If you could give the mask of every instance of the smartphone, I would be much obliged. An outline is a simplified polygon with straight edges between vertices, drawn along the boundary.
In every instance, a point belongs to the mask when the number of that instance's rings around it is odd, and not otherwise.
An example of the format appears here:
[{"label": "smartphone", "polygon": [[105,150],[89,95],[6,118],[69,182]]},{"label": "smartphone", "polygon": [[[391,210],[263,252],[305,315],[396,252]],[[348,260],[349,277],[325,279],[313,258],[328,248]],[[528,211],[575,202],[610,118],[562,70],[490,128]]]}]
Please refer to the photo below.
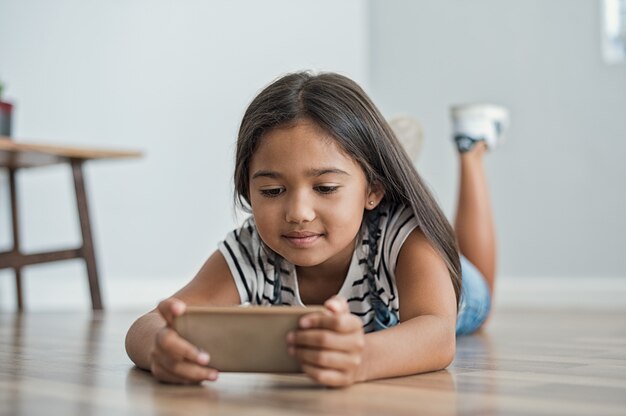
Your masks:
[{"label": "smartphone", "polygon": [[184,314],[174,320],[174,329],[186,340],[209,353],[210,357],[209,366],[225,372],[251,372],[294,373],[301,372],[300,364],[287,353],[286,333],[298,328],[298,321],[304,315],[326,310],[321,306],[307,307],[269,306],[235,306],[233,307],[188,307]]}]

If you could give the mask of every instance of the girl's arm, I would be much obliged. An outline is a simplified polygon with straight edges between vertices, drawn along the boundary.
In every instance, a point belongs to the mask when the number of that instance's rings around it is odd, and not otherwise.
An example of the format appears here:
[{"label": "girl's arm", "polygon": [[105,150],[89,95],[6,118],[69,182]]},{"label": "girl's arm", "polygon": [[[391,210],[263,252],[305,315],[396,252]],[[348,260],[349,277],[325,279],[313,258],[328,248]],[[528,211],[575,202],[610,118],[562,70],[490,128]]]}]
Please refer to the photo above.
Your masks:
[{"label": "girl's arm", "polygon": [[227,263],[220,252],[216,251],[208,259],[192,281],[168,299],[161,302],[158,307],[137,319],[130,328],[126,337],[126,350],[131,360],[140,368],[152,371],[157,378],[163,381],[178,383],[198,382],[207,379],[216,379],[217,371],[206,367],[210,359],[205,352],[200,351],[194,346],[183,339],[171,328],[174,318],[183,313],[187,305],[205,305],[226,306],[239,304],[240,300],[237,289]]},{"label": "girl's arm", "polygon": [[454,359],[456,343],[455,331],[457,310],[455,293],[446,264],[419,229],[415,229],[406,240],[399,254],[395,272],[399,298],[401,323],[394,327],[366,335],[366,342],[363,354],[363,363],[359,379],[366,380],[428,372],[446,368]]},{"label": "girl's arm", "polygon": [[395,272],[400,302],[401,323],[392,328],[364,335],[361,320],[350,314],[346,300],[335,296],[325,303],[331,314],[311,314],[301,320],[301,328],[287,339],[292,346],[291,352],[302,362],[304,371],[315,380],[323,384],[335,386],[344,386],[360,381],[414,374],[442,369],[452,362],[455,352],[456,301],[454,291],[446,265],[419,230],[414,230],[405,241],[399,255]]}]

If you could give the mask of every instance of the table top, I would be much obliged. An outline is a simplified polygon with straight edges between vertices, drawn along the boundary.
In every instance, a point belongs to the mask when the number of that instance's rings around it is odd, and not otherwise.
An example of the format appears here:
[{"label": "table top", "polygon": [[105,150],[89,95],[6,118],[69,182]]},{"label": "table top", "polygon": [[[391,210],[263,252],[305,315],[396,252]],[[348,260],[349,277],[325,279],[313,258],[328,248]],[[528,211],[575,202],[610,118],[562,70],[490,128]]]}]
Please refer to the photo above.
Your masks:
[{"label": "table top", "polygon": [[142,156],[142,152],[108,149],[46,144],[0,136],[0,167],[25,168],[50,165],[61,163],[65,163],[73,159],[80,160],[103,159],[136,158]]},{"label": "table top", "polygon": [[24,314],[0,313],[0,415],[197,415],[377,415],[490,415],[509,414],[619,415],[626,406],[626,313],[611,313],[521,311],[498,314],[485,333],[458,338],[456,360],[448,370],[414,376],[368,382],[341,389],[320,387],[302,375],[253,374],[222,373],[217,382],[206,382],[198,386],[177,386],[158,383],[146,372],[135,368],[124,353],[125,332],[139,313],[28,313]]}]

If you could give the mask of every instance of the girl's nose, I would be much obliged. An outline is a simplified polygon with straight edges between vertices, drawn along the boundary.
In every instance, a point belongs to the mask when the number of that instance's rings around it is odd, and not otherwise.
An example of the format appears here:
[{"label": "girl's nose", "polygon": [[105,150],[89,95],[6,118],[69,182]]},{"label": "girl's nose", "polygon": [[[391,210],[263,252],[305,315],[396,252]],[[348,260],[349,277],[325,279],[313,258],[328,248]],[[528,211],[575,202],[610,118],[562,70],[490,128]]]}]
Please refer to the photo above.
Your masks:
[{"label": "girl's nose", "polygon": [[315,211],[313,205],[307,195],[301,192],[302,193],[294,193],[291,197],[287,199],[285,210],[285,218],[288,223],[301,223],[310,222],[315,219]]}]

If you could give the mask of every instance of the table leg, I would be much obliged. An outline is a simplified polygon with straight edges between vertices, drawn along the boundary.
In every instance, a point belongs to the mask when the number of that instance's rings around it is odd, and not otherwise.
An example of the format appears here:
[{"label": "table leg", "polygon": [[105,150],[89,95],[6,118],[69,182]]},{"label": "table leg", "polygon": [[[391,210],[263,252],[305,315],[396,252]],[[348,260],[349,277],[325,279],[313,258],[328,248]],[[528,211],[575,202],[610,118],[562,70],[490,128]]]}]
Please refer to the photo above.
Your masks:
[{"label": "table leg", "polygon": [[[18,170],[10,168],[8,169],[9,177],[10,205],[11,203],[12,223],[13,244],[12,253],[19,253],[20,249],[19,229],[18,231],[19,224],[17,202],[16,171]],[[18,311],[22,312],[24,309],[23,293],[22,284],[21,267],[18,266],[14,268],[16,287],[16,295]]]},{"label": "table leg", "polygon": [[77,203],[82,235],[83,245],[81,250],[86,264],[88,276],[93,310],[102,310],[103,306],[101,298],[98,275],[96,265],[95,253],[91,230],[86,193],[82,168],[82,160],[72,159],[72,167]]}]

